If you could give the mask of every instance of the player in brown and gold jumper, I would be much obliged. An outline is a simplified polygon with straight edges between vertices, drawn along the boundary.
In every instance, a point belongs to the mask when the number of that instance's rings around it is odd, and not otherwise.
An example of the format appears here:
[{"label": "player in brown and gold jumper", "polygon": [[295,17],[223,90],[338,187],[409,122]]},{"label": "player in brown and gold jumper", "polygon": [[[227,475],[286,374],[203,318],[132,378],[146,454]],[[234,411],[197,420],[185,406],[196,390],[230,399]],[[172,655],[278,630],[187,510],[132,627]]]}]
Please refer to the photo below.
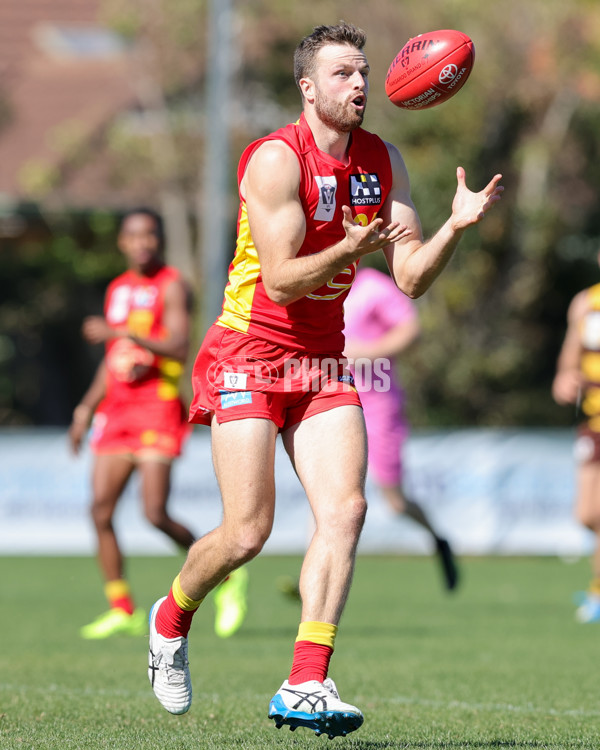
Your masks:
[{"label": "player in brown and gold jumper", "polygon": [[296,49],[293,71],[304,102],[301,119],[250,145],[241,156],[238,172],[240,204],[236,253],[230,268],[222,314],[209,331],[196,358],[191,420],[211,424],[213,458],[223,504],[222,524],[194,544],[168,595],[155,602],[150,619],[149,677],[158,700],[171,713],[180,714],[190,709],[192,692],[187,653],[190,621],[205,596],[224,576],[258,554],[271,532],[275,505],[274,458],[278,432],[307,495],[315,520],[315,531],[305,556],[300,577],[302,612],[290,673],[270,702],[269,715],[276,725],[303,726],[332,737],[354,731],[364,722],[361,710],[341,700],[328,671],[338,625],[351,584],[357,545],[365,515],[366,434],[359,397],[344,366],[343,305],[361,256],[384,249],[395,282],[410,296],[421,296],[443,269],[467,227],[478,222],[500,197],[499,174],[479,194],[467,190],[463,168],[457,170],[458,185],[449,219],[431,239],[423,241],[419,220],[411,198],[406,168],[398,149],[361,128],[369,89],[364,32],[349,24],[317,27]]},{"label": "player in brown and gold jumper", "polygon": [[575,458],[578,464],[577,481],[576,515],[579,521],[596,535],[596,545],[592,560],[592,577],[585,599],[576,611],[576,619],[581,623],[600,622],[600,283],[578,293],[570,303],[567,318],[567,329],[559,357],[552,389],[553,397],[560,405],[575,404],[582,418],[578,428],[575,446]]}]

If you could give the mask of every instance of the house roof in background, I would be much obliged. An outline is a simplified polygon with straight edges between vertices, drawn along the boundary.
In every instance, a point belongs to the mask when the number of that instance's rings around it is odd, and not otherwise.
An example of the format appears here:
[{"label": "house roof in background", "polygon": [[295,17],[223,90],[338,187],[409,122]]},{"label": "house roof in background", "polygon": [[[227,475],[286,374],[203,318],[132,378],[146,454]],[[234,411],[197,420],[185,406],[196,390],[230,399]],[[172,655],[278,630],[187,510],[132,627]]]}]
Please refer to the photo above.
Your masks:
[{"label": "house roof in background", "polygon": [[[132,84],[130,63],[122,41],[98,22],[99,0],[0,0],[0,97],[5,98],[8,110],[8,123],[0,132],[0,194],[5,201],[17,202],[31,197],[26,188],[27,181],[36,178],[36,169],[47,168],[61,170],[65,164],[65,145],[68,141],[93,142],[119,113],[135,104],[136,99]],[[68,179],[60,196],[52,196],[61,203],[80,205],[113,205],[119,198],[105,178],[106,165],[97,159],[70,183]]]}]

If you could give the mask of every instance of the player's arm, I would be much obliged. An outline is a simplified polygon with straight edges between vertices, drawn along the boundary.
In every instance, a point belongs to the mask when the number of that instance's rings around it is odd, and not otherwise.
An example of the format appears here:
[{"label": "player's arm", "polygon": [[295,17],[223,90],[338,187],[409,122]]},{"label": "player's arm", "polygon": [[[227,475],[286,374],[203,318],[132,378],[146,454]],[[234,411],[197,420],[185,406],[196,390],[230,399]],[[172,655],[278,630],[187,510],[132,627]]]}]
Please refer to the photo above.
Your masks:
[{"label": "player's arm", "polygon": [[145,338],[135,335],[128,334],[128,337],[140,346],[147,349],[157,356],[171,358],[184,363],[187,358],[190,344],[191,324],[192,294],[188,285],[180,279],[169,284],[165,291],[162,323],[164,331],[164,338],[158,339]]},{"label": "player's arm", "polygon": [[163,338],[151,338],[139,336],[132,333],[125,327],[113,327],[101,316],[91,316],[85,319],[82,330],[85,339],[94,344],[101,343],[117,338],[127,338],[158,356],[171,358],[184,362],[188,354],[190,339],[192,296],[190,289],[183,281],[179,280],[170,283],[165,291],[163,315],[163,326],[165,333]]},{"label": "player's arm", "polygon": [[257,148],[251,158],[240,186],[246,205],[251,234],[259,257],[262,279],[269,298],[278,305],[285,306],[299,299],[323,285],[361,256],[379,249],[399,238],[405,229],[394,222],[385,228],[380,218],[365,227],[355,224],[348,206],[343,207],[345,238],[320,252],[305,256],[296,257],[305,239],[306,222],[299,194],[300,180],[300,165],[294,152],[282,141],[268,141]]},{"label": "player's arm", "polygon": [[400,321],[381,336],[374,340],[368,340],[353,338],[346,338],[346,343],[344,351],[345,356],[351,359],[367,358],[372,360],[380,358],[394,358],[413,344],[420,337],[420,324],[418,318],[415,316],[407,320]]},{"label": "player's arm", "polygon": [[424,293],[446,266],[466,228],[481,221],[489,209],[500,199],[503,187],[498,184],[502,175],[496,175],[482,191],[475,193],[467,189],[463,167],[457,167],[457,189],[453,200],[451,216],[430,240],[424,241],[420,221],[410,195],[410,184],[405,164],[397,148],[387,143],[393,174],[393,187],[380,213],[384,222],[394,221],[409,227],[411,232],[405,234],[384,250],[390,271],[400,289],[413,299]]},{"label": "player's arm", "polygon": [[93,415],[98,405],[105,395],[106,391],[106,368],[104,358],[97,369],[92,382],[73,412],[72,419],[68,432],[68,436],[71,449],[74,454],[78,454],[85,435],[89,427]]},{"label": "player's arm", "polygon": [[583,381],[580,365],[582,349],[580,330],[581,321],[587,309],[587,295],[585,291],[575,296],[570,304],[567,316],[567,329],[557,363],[557,370],[552,386],[552,394],[555,401],[559,404],[564,405],[577,402]]}]

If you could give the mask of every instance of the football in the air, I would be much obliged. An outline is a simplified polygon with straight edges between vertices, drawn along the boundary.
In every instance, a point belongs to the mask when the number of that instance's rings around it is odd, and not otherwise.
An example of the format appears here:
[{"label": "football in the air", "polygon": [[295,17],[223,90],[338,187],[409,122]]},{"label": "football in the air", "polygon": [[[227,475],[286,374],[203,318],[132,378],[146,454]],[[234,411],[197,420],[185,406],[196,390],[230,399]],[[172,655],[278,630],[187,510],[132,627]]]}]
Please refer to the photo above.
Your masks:
[{"label": "football in the air", "polygon": [[407,42],[390,65],[385,82],[385,90],[392,103],[401,108],[408,110],[426,109],[441,104],[458,92],[468,79],[474,63],[475,51],[473,42],[466,34],[455,30],[439,30],[418,35]]}]

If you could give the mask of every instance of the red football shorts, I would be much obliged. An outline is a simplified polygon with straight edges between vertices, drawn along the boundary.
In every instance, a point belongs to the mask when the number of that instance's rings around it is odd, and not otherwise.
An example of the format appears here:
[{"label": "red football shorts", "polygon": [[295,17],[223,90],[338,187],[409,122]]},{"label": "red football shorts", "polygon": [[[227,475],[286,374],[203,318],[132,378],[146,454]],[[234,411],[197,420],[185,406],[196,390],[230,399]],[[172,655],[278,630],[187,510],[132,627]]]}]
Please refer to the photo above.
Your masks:
[{"label": "red football shorts", "polygon": [[194,364],[192,379],[194,394],[189,417],[191,422],[210,425],[213,413],[219,423],[248,418],[263,418],[274,422],[280,430],[284,430],[311,416],[342,405],[360,405],[360,399],[354,386],[353,378],[345,367],[345,360],[341,354],[310,353],[292,350],[221,326],[213,325],[206,335]]},{"label": "red football shorts", "polygon": [[187,420],[184,405],[180,400],[135,402],[134,400],[114,402],[109,399],[102,401],[94,415],[90,441],[91,448],[97,454],[132,454],[139,457],[145,453],[173,458],[180,455],[183,442],[192,429]]}]

